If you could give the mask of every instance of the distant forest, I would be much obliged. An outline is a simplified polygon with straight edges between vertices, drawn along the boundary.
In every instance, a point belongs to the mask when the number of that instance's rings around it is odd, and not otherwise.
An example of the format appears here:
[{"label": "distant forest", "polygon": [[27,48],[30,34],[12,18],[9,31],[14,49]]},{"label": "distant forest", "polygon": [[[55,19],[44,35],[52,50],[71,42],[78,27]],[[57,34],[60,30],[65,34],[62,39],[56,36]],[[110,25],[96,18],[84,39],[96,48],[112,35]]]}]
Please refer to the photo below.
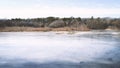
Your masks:
[{"label": "distant forest", "polygon": [[39,28],[37,27],[46,28],[44,27],[53,28],[57,28],[68,27],[75,28],[84,27],[82,28],[87,27],[89,29],[102,29],[113,28],[120,29],[120,18],[98,18],[100,17],[96,18],[93,17],[89,18],[79,18],[81,17],[76,18],[72,17],[68,18],[64,18],[52,17],[48,17],[46,18],[42,18],[26,19],[22,19],[18,18],[14,19],[0,19],[0,28],[9,27],[32,27]]}]

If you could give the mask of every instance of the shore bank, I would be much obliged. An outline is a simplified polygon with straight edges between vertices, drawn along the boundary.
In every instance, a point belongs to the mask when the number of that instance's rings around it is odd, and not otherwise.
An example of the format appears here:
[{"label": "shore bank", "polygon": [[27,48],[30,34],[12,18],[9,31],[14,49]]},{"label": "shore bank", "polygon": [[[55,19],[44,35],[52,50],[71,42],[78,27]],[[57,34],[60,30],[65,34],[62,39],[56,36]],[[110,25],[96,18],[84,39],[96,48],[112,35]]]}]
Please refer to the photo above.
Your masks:
[{"label": "shore bank", "polygon": [[45,27],[47,28],[43,27],[45,28],[37,27],[39,28],[31,27],[3,27],[5,28],[0,28],[0,32],[37,32],[41,31],[41,32],[54,31],[90,31],[90,29],[86,28],[78,28],[70,27],[72,28],[68,27],[56,28],[51,28]]}]

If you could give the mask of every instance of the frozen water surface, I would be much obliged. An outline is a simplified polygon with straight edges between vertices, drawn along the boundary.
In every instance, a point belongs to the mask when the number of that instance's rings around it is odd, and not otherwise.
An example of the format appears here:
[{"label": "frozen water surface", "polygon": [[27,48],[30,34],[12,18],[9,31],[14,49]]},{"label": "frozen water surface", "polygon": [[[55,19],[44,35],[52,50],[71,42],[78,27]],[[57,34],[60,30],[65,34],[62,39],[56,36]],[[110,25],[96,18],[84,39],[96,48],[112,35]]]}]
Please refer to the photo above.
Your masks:
[{"label": "frozen water surface", "polygon": [[91,31],[89,32],[76,32],[73,34],[72,34],[65,32],[1,32],[0,35],[0,68],[120,68],[120,32],[112,31]]}]

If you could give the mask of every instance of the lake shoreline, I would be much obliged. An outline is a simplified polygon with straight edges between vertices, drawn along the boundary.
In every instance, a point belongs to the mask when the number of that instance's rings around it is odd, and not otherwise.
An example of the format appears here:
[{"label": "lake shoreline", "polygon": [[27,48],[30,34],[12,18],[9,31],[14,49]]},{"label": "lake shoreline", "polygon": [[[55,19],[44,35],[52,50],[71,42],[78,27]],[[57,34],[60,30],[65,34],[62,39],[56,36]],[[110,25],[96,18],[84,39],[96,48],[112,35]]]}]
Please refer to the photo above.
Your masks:
[{"label": "lake shoreline", "polygon": [[[69,27],[65,27],[57,28],[53,28],[43,27],[45,28],[37,27],[4,27],[2,28],[1,26],[0,31],[1,32],[44,32],[55,31],[59,32],[64,31],[70,32],[79,31],[86,32],[91,31],[95,31],[94,30],[94,29],[81,28]],[[95,30],[96,31],[102,30],[103,31],[120,31],[119,29],[113,28],[108,28],[106,29],[101,29]]]}]

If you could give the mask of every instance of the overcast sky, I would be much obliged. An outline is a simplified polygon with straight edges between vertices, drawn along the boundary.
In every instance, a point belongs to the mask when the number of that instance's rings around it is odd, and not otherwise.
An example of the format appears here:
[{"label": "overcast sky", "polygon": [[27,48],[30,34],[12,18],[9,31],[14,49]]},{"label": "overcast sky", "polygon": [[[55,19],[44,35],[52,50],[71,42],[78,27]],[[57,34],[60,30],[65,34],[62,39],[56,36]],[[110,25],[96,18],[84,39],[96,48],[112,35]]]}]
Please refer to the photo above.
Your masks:
[{"label": "overcast sky", "polygon": [[29,18],[46,17],[50,16],[61,17],[72,17],[70,16],[77,17],[92,17],[90,16],[99,17],[120,17],[120,0],[0,0],[0,18]]}]

